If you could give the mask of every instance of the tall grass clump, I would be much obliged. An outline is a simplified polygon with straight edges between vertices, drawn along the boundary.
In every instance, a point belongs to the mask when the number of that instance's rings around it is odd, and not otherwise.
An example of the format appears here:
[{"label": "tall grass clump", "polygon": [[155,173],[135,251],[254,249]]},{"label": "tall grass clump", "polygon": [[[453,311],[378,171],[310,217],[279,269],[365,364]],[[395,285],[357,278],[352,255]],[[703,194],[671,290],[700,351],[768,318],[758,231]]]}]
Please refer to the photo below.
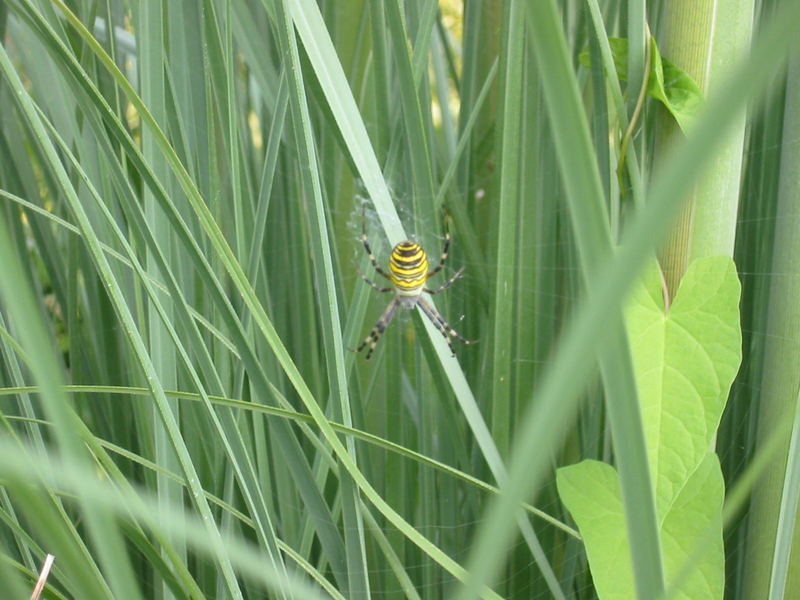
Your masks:
[{"label": "tall grass clump", "polygon": [[[528,2],[241,0],[115,1],[7,0],[0,13],[0,597],[31,597],[47,555],[56,558],[40,583],[41,597],[56,599],[346,598],[773,599],[800,597],[796,518],[800,496],[800,304],[800,205],[800,56],[794,38],[800,7],[795,1]],[[390,325],[378,319],[396,293],[384,276],[393,246],[406,239],[425,248],[431,270],[445,260],[422,294],[432,311],[398,309]]]}]

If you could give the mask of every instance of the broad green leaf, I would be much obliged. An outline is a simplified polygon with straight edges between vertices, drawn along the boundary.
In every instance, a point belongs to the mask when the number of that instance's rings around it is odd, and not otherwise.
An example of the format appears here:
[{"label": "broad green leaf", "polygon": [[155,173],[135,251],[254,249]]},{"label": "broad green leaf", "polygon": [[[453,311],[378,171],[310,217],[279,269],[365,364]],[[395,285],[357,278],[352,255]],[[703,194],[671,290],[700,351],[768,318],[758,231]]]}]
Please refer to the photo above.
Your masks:
[{"label": "broad green leaf", "polygon": [[615,469],[608,464],[593,460],[585,460],[577,464],[558,469],[556,481],[559,495],[576,522],[583,538],[596,590],[601,600],[627,600],[636,598],[627,533],[618,477]]},{"label": "broad green leaf", "polygon": [[723,256],[695,260],[689,267],[674,301],[665,315],[661,276],[655,267],[645,274],[642,284],[635,289],[627,310],[626,318],[646,437],[651,475],[655,483],[658,508],[661,515],[705,455],[716,431],[729,390],[741,360],[741,337],[738,308],[740,285],[733,262]]},{"label": "broad green leaf", "polygon": [[[595,586],[601,600],[627,600],[636,596],[633,578],[626,526],[617,473],[610,465],[595,460],[588,460],[558,470],[557,483],[559,494],[578,525],[585,544]],[[693,558],[697,544],[708,544],[693,570],[674,597],[682,600],[722,598],[724,586],[724,560],[721,513],[724,496],[724,484],[718,458],[713,452],[707,452],[703,461],[690,477],[672,505],[660,521],[660,537],[662,541],[665,574],[669,583],[677,574],[689,558]]]},{"label": "broad green leaf", "polygon": [[[722,511],[724,496],[724,482],[718,457],[713,451],[707,451],[703,460],[690,476],[661,521],[661,536],[667,581],[673,581],[690,559],[694,567],[673,597],[677,600],[722,599],[724,591],[724,572],[725,562],[722,533]],[[696,555],[698,547],[703,551]]]},{"label": "broad green leaf", "polygon": [[[693,119],[703,104],[703,96],[699,87],[690,75],[660,54],[655,39],[651,37],[651,60],[647,91],[648,95],[662,102],[675,118],[682,131],[686,132]],[[628,39],[618,38],[609,37],[609,44],[611,49],[618,78],[622,81],[627,81],[628,49]],[[589,67],[591,62],[588,48],[579,54],[579,59],[582,65]]]},{"label": "broad green leaf", "polygon": [[[665,576],[669,585],[686,562],[692,558],[695,567],[680,585],[677,598],[722,598],[724,586],[724,558],[721,521],[724,486],[718,458],[710,449],[731,384],[741,361],[741,337],[738,308],[740,285],[733,262],[728,257],[709,257],[692,262],[673,303],[665,307],[660,271],[654,267],[646,272],[631,298],[625,315],[647,443],[648,460],[653,477]],[[617,474],[613,467],[593,460],[560,469],[557,478],[558,491],[583,536],[595,584],[601,600],[635,597],[628,541]]]}]

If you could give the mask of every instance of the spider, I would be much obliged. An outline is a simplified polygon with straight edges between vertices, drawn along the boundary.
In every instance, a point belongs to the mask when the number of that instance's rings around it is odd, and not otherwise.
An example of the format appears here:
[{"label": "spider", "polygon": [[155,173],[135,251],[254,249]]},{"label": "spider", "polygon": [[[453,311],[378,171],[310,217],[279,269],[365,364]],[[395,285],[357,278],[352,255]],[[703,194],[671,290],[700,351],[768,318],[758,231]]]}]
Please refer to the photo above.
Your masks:
[{"label": "spider", "polygon": [[390,323],[399,307],[412,309],[417,305],[446,340],[454,357],[455,353],[452,343],[453,336],[465,344],[472,344],[477,342],[467,340],[454,330],[434,307],[422,296],[422,292],[434,295],[446,289],[460,277],[463,272],[463,267],[437,289],[430,289],[424,286],[427,280],[441,271],[447,260],[450,242],[450,233],[446,229],[443,249],[439,263],[433,270],[428,270],[429,265],[426,253],[418,243],[409,240],[401,242],[394,246],[389,263],[389,274],[379,266],[373,254],[367,237],[365,220],[362,215],[362,234],[361,239],[372,266],[378,274],[391,282],[392,286],[380,287],[361,273],[361,278],[380,293],[394,291],[395,295],[375,325],[355,352],[359,352],[369,345],[366,360],[370,358],[380,338]]}]

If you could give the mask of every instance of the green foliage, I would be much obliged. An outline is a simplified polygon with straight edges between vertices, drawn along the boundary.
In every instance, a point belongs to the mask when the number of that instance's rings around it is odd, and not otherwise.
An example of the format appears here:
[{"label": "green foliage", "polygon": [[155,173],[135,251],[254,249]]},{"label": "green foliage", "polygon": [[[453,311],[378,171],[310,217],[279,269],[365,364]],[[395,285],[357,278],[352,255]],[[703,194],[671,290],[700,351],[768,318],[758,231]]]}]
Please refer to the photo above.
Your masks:
[{"label": "green foliage", "polygon": [[[740,284],[733,262],[725,256],[694,260],[686,273],[674,301],[665,309],[663,280],[657,267],[649,269],[633,294],[626,312],[626,319],[654,489],[667,586],[673,585],[687,562],[693,569],[677,591],[679,598],[723,598],[724,554],[722,543],[722,508],[724,485],[717,455],[710,449],[731,385],[741,363],[741,337],[739,312]],[[594,581],[601,600],[631,598],[635,593],[626,523],[616,471],[609,465],[595,461],[587,461],[559,469],[557,479],[559,492],[584,537]]]},{"label": "green foliage", "polygon": [[[762,350],[780,335],[764,336],[764,298],[783,269],[770,267],[776,210],[778,149],[798,135],[780,136],[782,70],[800,15],[800,4],[784,3],[774,24],[757,12],[761,36],[730,68],[735,76],[703,113],[691,84],[652,48],[649,91],[692,125],[670,158],[655,152],[654,102],[634,108],[640,81],[643,67],[646,54],[630,55],[610,34],[640,43],[663,23],[645,22],[644,4],[528,2],[243,0],[0,1],[0,513],[0,595],[27,596],[46,553],[56,557],[44,597],[85,599],[203,598],[357,599],[596,598],[586,560],[597,561],[589,532],[581,540],[558,497],[553,467],[585,459],[618,513],[607,535],[632,532],[612,553],[618,564],[630,564],[627,596],[653,600],[665,589],[663,580],[719,544],[718,520],[708,542],[687,545],[682,528],[711,505],[717,518],[723,489],[712,443],[736,357],[714,358],[718,387],[697,388],[696,438],[683,436],[686,470],[651,458],[652,421],[668,404],[642,414],[632,389],[674,385],[663,373],[642,383],[626,345],[622,306],[693,185],[718,162],[717,149],[749,107],[745,181],[736,261],[743,279],[748,360],[717,438],[726,486],[734,499],[745,497],[766,457],[753,455]],[[445,213],[453,236],[448,263],[431,287],[465,267],[455,284],[431,299],[463,337],[480,342],[450,351],[441,333],[416,311],[399,313],[369,361],[353,352],[388,301],[359,277],[375,275],[360,241],[362,212],[376,258],[385,267],[391,245],[407,238],[420,242],[434,265],[441,251]],[[692,345],[732,344],[731,330],[717,328],[646,356],[655,366],[673,360],[693,377]],[[670,337],[697,328],[686,299],[679,297],[670,309]],[[730,264],[723,276],[711,267],[687,296],[712,300],[713,284],[732,286]],[[642,323],[663,314],[655,278],[637,307]],[[700,311],[731,322],[730,304],[711,304]],[[593,53],[590,77],[574,61],[585,46]],[[737,548],[749,544],[741,526],[726,524]],[[743,586],[728,572],[725,593],[739,600]],[[669,507],[655,502],[657,488],[675,495]],[[723,186],[736,197],[739,175]],[[782,548],[793,530],[782,524]],[[758,99],[770,95],[761,118]]]},{"label": "green foliage", "polygon": [[[704,104],[703,94],[699,87],[687,73],[669,60],[662,57],[654,37],[650,37],[650,68],[647,80],[647,94],[660,102],[674,117],[682,130],[686,132]],[[617,76],[620,81],[628,81],[628,39],[611,37],[607,40],[610,47]],[[579,54],[580,63],[587,67],[591,66],[590,52],[586,49]]]}]

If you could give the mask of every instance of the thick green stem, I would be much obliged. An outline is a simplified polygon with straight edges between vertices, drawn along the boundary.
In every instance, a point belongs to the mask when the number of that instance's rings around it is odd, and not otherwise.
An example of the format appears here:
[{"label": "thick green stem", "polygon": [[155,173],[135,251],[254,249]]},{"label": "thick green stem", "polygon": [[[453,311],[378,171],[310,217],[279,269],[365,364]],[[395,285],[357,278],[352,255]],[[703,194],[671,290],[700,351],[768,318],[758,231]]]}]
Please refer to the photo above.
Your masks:
[{"label": "thick green stem", "polygon": [[[736,227],[746,112],[742,112],[721,150],[713,159],[706,173],[692,193],[662,250],[660,258],[670,290],[674,292],[689,262],[695,258],[718,255],[732,255]],[[676,64],[692,76],[707,96],[726,78],[729,69],[749,47],[753,10],[752,0],[719,3],[715,0],[679,0],[668,3],[659,41],[663,55]],[[664,111],[659,126],[656,156],[668,149],[682,133],[673,118]]]}]

